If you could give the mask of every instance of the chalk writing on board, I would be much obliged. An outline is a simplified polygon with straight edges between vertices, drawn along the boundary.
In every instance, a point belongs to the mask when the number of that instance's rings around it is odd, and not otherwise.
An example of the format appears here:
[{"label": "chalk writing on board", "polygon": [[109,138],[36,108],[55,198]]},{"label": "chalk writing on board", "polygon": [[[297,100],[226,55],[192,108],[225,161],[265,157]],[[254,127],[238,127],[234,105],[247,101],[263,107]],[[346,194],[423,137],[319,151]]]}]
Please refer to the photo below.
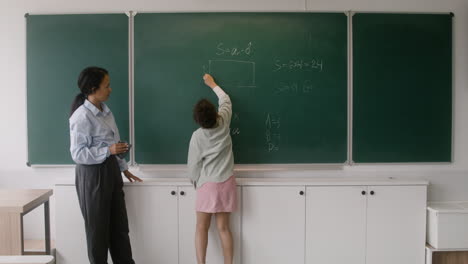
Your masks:
[{"label": "chalk writing on board", "polygon": [[292,60],[282,60],[276,59],[274,65],[273,72],[284,71],[317,71],[322,72],[324,67],[324,64],[322,59],[303,60],[304,59]]},{"label": "chalk writing on board", "polygon": [[249,42],[246,46],[241,48],[237,47],[227,47],[227,45],[222,42],[219,42],[216,48],[217,50],[216,55],[221,56],[225,55],[232,56],[237,56],[246,55],[250,56],[253,52],[252,42]]},{"label": "chalk writing on board", "polygon": [[241,134],[240,133],[240,129],[238,128],[231,128],[231,135],[233,136]]},{"label": "chalk writing on board", "polygon": [[240,133],[241,132],[239,127],[235,127],[237,126],[235,124],[239,122],[239,115],[237,113],[233,113],[231,122],[232,123],[230,124],[234,126],[230,128],[231,136],[239,135]]},{"label": "chalk writing on board", "polygon": [[278,82],[275,87],[274,94],[274,95],[289,94],[294,94],[292,95],[301,94],[311,94],[314,90],[314,85],[313,85],[311,80],[306,80],[304,81],[286,81]]},{"label": "chalk writing on board", "polygon": [[280,129],[281,125],[281,121],[279,116],[271,115],[273,114],[268,113],[267,116],[265,123],[266,128],[265,133],[266,144],[268,152],[277,151],[279,151],[280,147],[279,148],[281,138]]},{"label": "chalk writing on board", "polygon": [[269,113],[268,112],[267,117],[265,124],[267,129],[273,129],[271,128],[279,129],[281,125],[281,122],[280,117],[272,115]]},{"label": "chalk writing on board", "polygon": [[225,85],[239,87],[256,87],[256,66],[255,62],[251,61],[245,61],[229,59],[218,59],[214,60],[208,60],[208,72],[217,78],[218,81],[220,81],[220,86]]}]

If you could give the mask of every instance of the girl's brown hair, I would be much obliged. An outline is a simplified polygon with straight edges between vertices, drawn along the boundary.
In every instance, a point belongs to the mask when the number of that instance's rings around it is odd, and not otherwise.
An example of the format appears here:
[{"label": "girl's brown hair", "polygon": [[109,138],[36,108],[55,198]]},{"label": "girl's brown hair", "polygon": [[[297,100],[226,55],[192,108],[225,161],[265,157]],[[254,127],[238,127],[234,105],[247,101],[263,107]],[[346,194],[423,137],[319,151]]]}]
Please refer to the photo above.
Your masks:
[{"label": "girl's brown hair", "polygon": [[217,121],[218,114],[216,108],[211,102],[206,99],[200,99],[195,105],[193,111],[193,117],[196,123],[200,125],[203,128],[212,128],[216,125]]}]

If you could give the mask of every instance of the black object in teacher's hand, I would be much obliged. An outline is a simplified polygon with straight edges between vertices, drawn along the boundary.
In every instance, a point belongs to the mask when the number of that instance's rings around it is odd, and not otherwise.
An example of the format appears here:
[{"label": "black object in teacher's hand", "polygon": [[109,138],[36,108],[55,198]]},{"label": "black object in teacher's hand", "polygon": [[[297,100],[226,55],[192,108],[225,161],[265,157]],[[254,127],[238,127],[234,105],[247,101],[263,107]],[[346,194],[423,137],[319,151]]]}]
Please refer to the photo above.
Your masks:
[{"label": "black object in teacher's hand", "polygon": [[128,144],[128,150],[125,152],[118,154],[117,155],[118,157],[122,159],[126,158],[126,157],[130,150],[132,146],[132,145],[127,143],[128,142],[119,141],[119,143],[126,143]]}]

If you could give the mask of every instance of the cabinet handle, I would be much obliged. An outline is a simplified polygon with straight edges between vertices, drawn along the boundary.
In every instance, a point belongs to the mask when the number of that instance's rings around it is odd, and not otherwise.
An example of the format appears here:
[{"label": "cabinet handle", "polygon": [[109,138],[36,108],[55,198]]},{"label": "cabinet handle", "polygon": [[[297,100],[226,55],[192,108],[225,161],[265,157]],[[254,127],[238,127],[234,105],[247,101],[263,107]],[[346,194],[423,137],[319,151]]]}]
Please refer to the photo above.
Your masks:
[{"label": "cabinet handle", "polygon": [[370,194],[373,195],[376,193],[374,191],[370,191]]},{"label": "cabinet handle", "polygon": [[175,191],[171,191],[171,195],[174,195],[172,196],[176,195],[176,192]]},{"label": "cabinet handle", "polygon": [[361,193],[362,195],[366,195],[366,191],[362,191]]},{"label": "cabinet handle", "polygon": [[300,191],[299,193],[300,195],[304,195],[304,191]]},{"label": "cabinet handle", "polygon": [[182,191],[180,193],[182,196],[186,194],[184,193],[186,192]]}]

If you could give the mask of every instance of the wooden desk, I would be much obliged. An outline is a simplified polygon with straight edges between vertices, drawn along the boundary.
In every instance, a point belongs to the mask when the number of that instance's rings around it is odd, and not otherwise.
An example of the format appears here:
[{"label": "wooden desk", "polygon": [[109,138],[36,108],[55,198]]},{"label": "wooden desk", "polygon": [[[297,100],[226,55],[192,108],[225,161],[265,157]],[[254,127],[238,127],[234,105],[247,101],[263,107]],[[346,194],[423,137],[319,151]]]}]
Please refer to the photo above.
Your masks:
[{"label": "wooden desk", "polygon": [[32,189],[14,190],[0,189],[0,255],[24,255],[23,219],[23,216],[44,203],[45,229],[45,253],[49,256],[51,252],[50,239],[50,225],[49,202],[49,198],[53,193],[53,189]]}]

